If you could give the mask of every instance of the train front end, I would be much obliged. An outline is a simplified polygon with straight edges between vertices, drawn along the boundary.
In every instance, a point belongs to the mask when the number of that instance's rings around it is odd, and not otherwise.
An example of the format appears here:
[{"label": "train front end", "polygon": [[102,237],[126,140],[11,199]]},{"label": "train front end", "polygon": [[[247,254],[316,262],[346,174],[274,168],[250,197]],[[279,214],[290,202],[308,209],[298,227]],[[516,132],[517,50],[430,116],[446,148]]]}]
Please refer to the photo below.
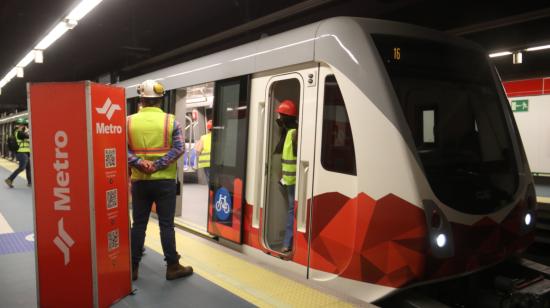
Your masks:
[{"label": "train front end", "polygon": [[342,20],[320,26],[319,37],[337,37],[340,50],[327,52],[328,44],[320,41],[316,47],[317,57],[332,66],[342,90],[350,116],[357,161],[357,209],[370,215],[362,221],[358,215],[356,226],[357,259],[362,262],[352,275],[350,270],[341,270],[341,277],[348,277],[395,290],[475,272],[521,253],[532,243],[534,236],[536,198],[533,181],[516,125],[498,76],[485,51],[471,43],[423,28],[376,20]]},{"label": "train front end", "polygon": [[500,261],[509,256],[521,252],[532,242],[536,200],[532,178],[514,120],[496,72],[489,63],[486,53],[474,47],[464,44],[390,35],[373,35],[373,40],[378,50],[405,119],[408,125],[416,158],[430,187],[431,193],[422,198],[422,205],[425,211],[429,243],[426,269],[423,280],[439,278],[466,273]]}]

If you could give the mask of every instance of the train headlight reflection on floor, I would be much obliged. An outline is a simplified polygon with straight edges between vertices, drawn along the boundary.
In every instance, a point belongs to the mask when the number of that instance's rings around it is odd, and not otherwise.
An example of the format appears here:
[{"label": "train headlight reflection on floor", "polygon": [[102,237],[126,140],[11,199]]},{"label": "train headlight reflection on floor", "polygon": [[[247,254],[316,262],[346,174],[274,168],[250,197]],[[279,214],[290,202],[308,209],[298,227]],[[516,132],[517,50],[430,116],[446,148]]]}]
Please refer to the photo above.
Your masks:
[{"label": "train headlight reflection on floor", "polygon": [[436,243],[439,248],[441,248],[445,246],[447,241],[445,234],[438,234],[436,238]]},{"label": "train headlight reflection on floor", "polygon": [[532,215],[529,213],[527,213],[524,218],[524,221],[526,226],[530,226],[532,222]]}]

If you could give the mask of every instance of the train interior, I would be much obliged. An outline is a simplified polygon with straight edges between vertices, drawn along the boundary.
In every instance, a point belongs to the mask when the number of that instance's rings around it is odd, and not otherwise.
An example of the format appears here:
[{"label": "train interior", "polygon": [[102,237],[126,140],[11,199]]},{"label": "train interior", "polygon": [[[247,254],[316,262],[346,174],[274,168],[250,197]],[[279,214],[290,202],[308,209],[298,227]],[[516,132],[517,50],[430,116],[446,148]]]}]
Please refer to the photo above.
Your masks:
[{"label": "train interior", "polygon": [[269,90],[269,96],[270,110],[269,119],[267,130],[268,135],[266,139],[268,141],[267,150],[267,161],[269,168],[266,183],[266,190],[264,208],[264,239],[267,246],[271,249],[279,252],[282,248],[288,216],[288,212],[287,191],[280,181],[282,177],[281,155],[282,143],[279,150],[278,148],[279,143],[284,141],[284,137],[283,132],[276,122],[277,116],[276,110],[280,102],[287,99],[294,101],[299,115],[300,89],[300,84],[297,79],[293,78],[274,82]]},{"label": "train interior", "polygon": [[207,232],[208,208],[208,180],[204,168],[200,168],[198,163],[199,155],[195,148],[201,137],[207,133],[206,124],[212,117],[214,82],[176,89],[175,106],[176,119],[182,124],[184,130],[185,146],[185,152],[178,162],[178,176],[180,187],[180,192],[177,202],[177,207],[176,218],[187,227],[191,228],[203,233]]},{"label": "train interior", "polygon": [[5,123],[4,125],[0,125],[0,142],[1,140],[0,149],[0,156],[11,160],[15,159],[14,154],[14,153],[8,150],[7,143],[8,137],[13,134],[14,127],[14,123],[10,123]]}]

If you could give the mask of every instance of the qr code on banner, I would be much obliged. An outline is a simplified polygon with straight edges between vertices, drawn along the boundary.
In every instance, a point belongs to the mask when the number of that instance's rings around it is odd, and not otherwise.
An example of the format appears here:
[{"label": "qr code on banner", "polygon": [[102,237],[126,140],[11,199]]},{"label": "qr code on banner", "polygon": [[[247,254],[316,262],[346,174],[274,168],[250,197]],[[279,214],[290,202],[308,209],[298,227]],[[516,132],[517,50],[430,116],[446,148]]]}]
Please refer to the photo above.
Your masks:
[{"label": "qr code on banner", "polygon": [[120,230],[116,229],[109,232],[108,233],[108,250],[110,251],[118,248],[120,243],[119,242],[119,231]]},{"label": "qr code on banner", "polygon": [[112,209],[118,207],[118,191],[117,189],[114,189],[106,191],[106,203],[107,209]]},{"label": "qr code on banner", "polygon": [[116,150],[115,148],[111,148],[109,149],[105,149],[105,168],[112,168],[116,167]]}]

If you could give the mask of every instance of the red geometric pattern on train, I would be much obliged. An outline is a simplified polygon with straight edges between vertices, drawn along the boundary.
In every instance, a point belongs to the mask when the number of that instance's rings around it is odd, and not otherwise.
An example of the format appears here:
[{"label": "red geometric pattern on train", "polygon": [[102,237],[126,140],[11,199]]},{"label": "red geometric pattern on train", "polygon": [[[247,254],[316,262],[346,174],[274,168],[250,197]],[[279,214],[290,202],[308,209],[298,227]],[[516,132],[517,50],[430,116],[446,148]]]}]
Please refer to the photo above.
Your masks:
[{"label": "red geometric pattern on train", "polygon": [[315,197],[312,232],[311,266],[316,269],[333,273],[346,278],[393,287],[400,287],[414,280],[420,279],[424,275],[426,243],[426,224],[423,210],[391,194],[376,201],[363,193],[352,199],[337,193],[327,193]]},{"label": "red geometric pattern on train", "polygon": [[336,274],[342,277],[397,288],[411,283],[456,275],[473,271],[481,267],[499,262],[509,256],[522,252],[533,241],[533,232],[524,233],[521,229],[526,203],[523,199],[500,224],[488,218],[484,218],[470,226],[451,222],[455,252],[453,257],[445,259],[437,259],[429,252],[425,218],[423,210],[392,194],[376,200],[362,193],[355,198],[350,199],[338,193],[328,193],[315,197],[312,232],[311,266],[316,269]]},{"label": "red geometric pattern on train", "polygon": [[[527,203],[522,199],[500,224],[488,218],[484,218],[470,226],[451,222],[454,251],[454,256],[446,259],[438,259],[432,256],[428,247],[427,228],[424,210],[392,194],[387,195],[376,201],[363,193],[352,199],[335,192],[316,195],[313,215],[312,240],[310,263],[312,268],[350,279],[397,288],[414,283],[471,272],[481,267],[499,262],[509,256],[522,252],[533,240],[533,232],[524,233],[520,228]],[[252,206],[247,204],[244,215],[244,243],[263,251],[268,252],[260,243],[259,230],[251,227],[252,217]],[[307,266],[307,234],[295,232],[293,261]]]}]

